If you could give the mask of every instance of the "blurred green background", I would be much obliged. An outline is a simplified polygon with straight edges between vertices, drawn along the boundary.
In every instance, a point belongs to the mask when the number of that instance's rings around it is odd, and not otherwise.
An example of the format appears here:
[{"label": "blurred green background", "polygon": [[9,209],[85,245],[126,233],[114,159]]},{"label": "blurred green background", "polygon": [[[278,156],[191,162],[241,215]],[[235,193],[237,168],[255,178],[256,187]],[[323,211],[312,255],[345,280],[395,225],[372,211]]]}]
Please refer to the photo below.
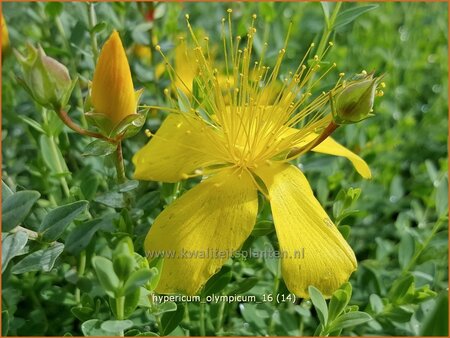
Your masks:
[{"label": "blurred green background", "polygon": [[[385,95],[375,101],[375,117],[361,123],[340,128],[334,137],[364,158],[372,169],[373,180],[363,181],[345,159],[313,154],[302,157],[299,162],[319,199],[333,219],[342,218],[340,225],[344,231],[350,227],[348,239],[358,258],[359,268],[352,276],[353,295],[350,304],[371,315],[372,321],[343,328],[342,335],[448,335],[448,229],[448,161],[447,148],[448,126],[448,3],[383,3],[344,3],[330,37],[334,44],[327,55],[327,61],[338,63],[338,70],[321,85],[326,86],[336,81],[338,72],[359,73],[363,69],[385,75]],[[143,104],[166,105],[162,90],[169,85],[168,75],[155,76],[157,66],[162,62],[160,56],[141,48],[157,41],[170,57],[177,35],[186,32],[184,14],[189,13],[192,25],[209,33],[211,43],[220,44],[220,20],[231,7],[236,34],[245,34],[252,13],[258,14],[255,52],[260,52],[263,41],[269,42],[268,62],[274,60],[283,43],[290,20],[293,25],[284,65],[285,71],[295,69],[311,42],[319,42],[325,25],[324,12],[332,4],[304,3],[99,3],[91,7],[85,3],[3,3],[3,12],[9,31],[12,48],[23,50],[26,43],[41,44],[47,54],[59,60],[68,67],[73,78],[79,73],[79,85],[72,95],[70,115],[81,123],[83,102],[94,67],[90,34],[95,35],[100,47],[113,29],[119,30],[127,50],[136,88],[145,88]],[[64,128],[54,114],[35,105],[16,81],[20,69],[10,49],[3,56],[2,87],[2,162],[3,189],[40,191],[41,196],[23,226],[34,231],[47,210],[77,199],[89,199],[91,216],[119,215],[107,192],[113,187],[114,171],[108,159],[82,157],[83,149],[90,142]],[[45,243],[29,240],[25,252],[12,259],[3,275],[2,314],[4,333],[12,335],[79,335],[93,333],[80,325],[90,319],[105,320],[112,317],[88,261],[84,282],[91,285],[84,289],[70,278],[77,261],[78,250],[63,251],[50,272],[38,271],[19,273],[12,271],[25,254],[45,247]],[[150,331],[160,334],[198,335],[202,332],[198,323],[205,314],[206,335],[312,335],[319,323],[317,312],[309,300],[295,304],[283,303],[207,305],[178,304],[184,315],[176,317],[176,325],[168,332],[161,329],[153,312],[141,306],[131,318],[135,326],[132,335]],[[252,284],[242,294],[288,293],[283,283],[278,284],[277,261],[256,259],[233,261],[233,274],[219,292],[232,293],[250,279]],[[142,254],[142,241],[153,219],[174,196],[174,186],[145,182],[133,191],[135,203],[130,213],[135,224],[134,241],[136,250]],[[107,251],[114,241],[114,229],[98,229],[83,245],[89,256]],[[97,312],[86,318],[71,309],[77,304],[73,296],[76,286],[91,299],[99,299]],[[130,158],[147,140],[143,132],[123,144],[128,178],[134,170]],[[277,247],[274,232],[261,236],[252,236],[245,245],[254,248]],[[48,154],[51,149],[42,133],[57,143],[65,168],[55,166]],[[163,113],[151,112],[146,127],[154,132],[160,125]],[[69,249],[74,246],[68,233],[84,222],[80,221],[67,230],[61,240]],[[61,187],[63,177],[70,189],[70,196],[65,196]],[[359,198],[352,199],[354,189],[361,189]],[[223,317],[217,326],[218,313]],[[97,24],[93,24],[94,11]]]}]

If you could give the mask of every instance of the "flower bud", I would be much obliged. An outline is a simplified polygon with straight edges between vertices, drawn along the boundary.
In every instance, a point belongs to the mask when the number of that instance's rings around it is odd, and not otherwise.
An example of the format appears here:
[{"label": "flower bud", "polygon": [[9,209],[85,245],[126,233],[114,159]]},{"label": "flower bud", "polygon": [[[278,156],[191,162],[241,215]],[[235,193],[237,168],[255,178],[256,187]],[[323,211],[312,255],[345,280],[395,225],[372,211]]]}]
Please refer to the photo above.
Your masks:
[{"label": "flower bud", "polygon": [[337,124],[344,124],[355,123],[374,115],[371,114],[376,94],[376,91],[380,78],[373,78],[373,74],[366,74],[365,72],[345,86],[341,90],[334,101],[334,109],[333,114],[334,119]]},{"label": "flower bud", "polygon": [[2,13],[1,20],[2,39],[1,48],[2,46],[2,53],[6,52],[5,51],[9,46],[9,36],[7,26],[3,16],[3,14]]},{"label": "flower bud", "polygon": [[96,66],[92,85],[90,101],[93,109],[92,113],[104,116],[105,120],[109,122],[109,126],[103,126],[103,130],[111,130],[129,115],[136,113],[138,96],[134,90],[130,69],[125,51],[120,38],[118,32],[114,31],[104,45],[102,49]]},{"label": "flower bud", "polygon": [[41,105],[50,109],[58,110],[65,106],[67,103],[76,81],[72,81],[66,67],[56,60],[46,55],[40,45],[37,49],[28,44],[28,55],[26,57],[15,51],[17,57],[22,66],[23,74],[23,78],[19,80],[35,101]]}]

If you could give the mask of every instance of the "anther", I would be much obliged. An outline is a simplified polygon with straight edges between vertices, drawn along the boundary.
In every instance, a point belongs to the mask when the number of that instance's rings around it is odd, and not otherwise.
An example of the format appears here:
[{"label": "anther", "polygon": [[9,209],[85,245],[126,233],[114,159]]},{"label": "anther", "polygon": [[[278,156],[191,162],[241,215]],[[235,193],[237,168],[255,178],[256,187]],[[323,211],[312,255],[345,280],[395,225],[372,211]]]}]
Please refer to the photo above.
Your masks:
[{"label": "anther", "polygon": [[148,138],[149,136],[149,138],[153,135],[149,129],[145,129],[145,133]]},{"label": "anther", "polygon": [[339,77],[344,77],[345,75],[345,73],[341,72],[340,74],[339,72]]},{"label": "anther", "polygon": [[334,43],[330,41],[329,44],[329,46],[333,46],[334,44]]},{"label": "anther", "polygon": [[160,52],[161,50],[161,49],[160,45],[156,45],[155,48],[156,51]]},{"label": "anther", "polygon": [[233,12],[231,8],[228,8],[227,11],[227,13],[232,13]]},{"label": "anther", "polygon": [[189,14],[185,14],[185,17],[188,21],[190,17]]},{"label": "anther", "polygon": [[367,75],[367,71],[366,70],[362,70],[361,74],[365,76]]}]

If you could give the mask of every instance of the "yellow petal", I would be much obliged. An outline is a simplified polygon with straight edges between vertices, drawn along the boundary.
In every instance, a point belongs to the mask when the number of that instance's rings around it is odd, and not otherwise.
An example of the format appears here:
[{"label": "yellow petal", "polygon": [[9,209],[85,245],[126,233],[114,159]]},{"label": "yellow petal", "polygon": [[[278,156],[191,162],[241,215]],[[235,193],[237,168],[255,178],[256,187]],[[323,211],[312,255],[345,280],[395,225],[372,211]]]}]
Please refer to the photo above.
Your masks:
[{"label": "yellow petal", "polygon": [[351,161],[358,173],[364,178],[369,179],[372,177],[370,168],[364,160],[356,154],[334,140],[330,136],[322,142],[322,143],[315,147],[312,151],[338,156],[344,157]]},{"label": "yellow petal", "polygon": [[157,293],[181,293],[191,295],[196,294],[209,278],[222,267],[234,251],[238,250],[251,232],[255,222],[258,206],[257,193],[250,177],[245,171],[239,175],[234,169],[226,169],[201,183],[186,193],[163,211],[156,219],[150,229],[145,241],[145,248],[147,256],[150,260],[159,254],[165,255],[163,265],[161,278],[156,289]]},{"label": "yellow petal", "polygon": [[[371,171],[369,167],[365,161],[359,156],[334,140],[333,138],[329,137],[313,149],[311,151],[327,154],[344,157],[351,161],[357,171],[363,178],[370,179],[371,177]],[[302,138],[301,136],[300,142],[294,146],[301,147],[306,146],[310,142],[320,135],[314,133],[310,133]],[[299,133],[299,130],[292,128],[287,128],[284,134],[287,137],[291,137],[297,133]]]},{"label": "yellow petal", "polygon": [[185,39],[180,38],[179,42],[175,48],[175,60],[174,65],[176,76],[175,81],[175,87],[179,89],[187,95],[191,95],[193,86],[193,81],[197,73],[198,69],[198,65],[195,61],[195,56],[191,54],[192,52],[187,48],[186,44]]},{"label": "yellow petal", "polygon": [[151,180],[167,182],[176,182],[186,178],[196,170],[211,165],[220,163],[215,156],[218,152],[214,145],[215,134],[211,131],[200,121],[191,117],[186,114],[170,114],[163,123],[156,134],[148,143],[134,155],[133,160],[135,167],[134,178],[142,180]]},{"label": "yellow petal", "polygon": [[282,275],[289,290],[300,297],[308,298],[308,285],[314,285],[328,298],[342,284],[347,281],[357,264],[354,253],[314,196],[307,180],[300,170],[293,166],[285,163],[277,164],[273,163],[257,169],[256,173],[264,181],[269,193],[273,217],[280,248],[280,254],[282,258]]},{"label": "yellow petal", "polygon": [[1,16],[1,20],[2,38],[2,51],[6,49],[9,45],[9,36],[7,27],[6,22],[4,19],[3,14]]},{"label": "yellow petal", "polygon": [[117,31],[114,31],[102,48],[96,67],[92,84],[91,99],[95,112],[106,115],[112,121],[112,127],[115,126],[127,116],[136,112],[136,105],[135,94],[130,69],[125,51]]}]

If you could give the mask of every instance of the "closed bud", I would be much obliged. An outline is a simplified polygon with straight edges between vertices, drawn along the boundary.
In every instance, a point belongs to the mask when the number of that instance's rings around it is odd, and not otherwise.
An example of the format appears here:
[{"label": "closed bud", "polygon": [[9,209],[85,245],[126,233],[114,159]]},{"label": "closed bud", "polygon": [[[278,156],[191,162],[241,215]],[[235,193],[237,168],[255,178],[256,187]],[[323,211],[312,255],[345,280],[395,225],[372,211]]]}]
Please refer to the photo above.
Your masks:
[{"label": "closed bud", "polygon": [[45,107],[51,109],[58,110],[64,107],[67,103],[74,86],[75,82],[71,80],[69,73],[66,67],[56,60],[46,55],[40,45],[37,49],[28,44],[28,55],[24,56],[15,51],[17,57],[22,66],[23,74],[23,78],[19,79],[22,84],[36,102]]},{"label": "closed bud", "polygon": [[379,77],[374,78],[373,73],[369,74],[365,73],[359,75],[344,86],[342,87],[334,100],[334,108],[333,115],[335,123],[340,124],[345,124],[356,123],[369,117],[373,116],[372,111],[376,94],[376,90],[381,78]]},{"label": "closed bud", "polygon": [[140,93],[134,91],[131,73],[126,54],[120,38],[118,32],[114,31],[104,45],[101,51],[95,70],[91,88],[91,93],[89,98],[91,111],[89,113],[93,116],[102,116],[96,122],[101,130],[106,133],[110,132],[129,116],[137,113],[137,103],[139,99]]},{"label": "closed bud", "polygon": [[136,263],[134,260],[133,256],[132,256],[125,254],[121,254],[114,257],[113,261],[113,265],[114,271],[121,281],[126,281],[131,274],[135,269],[136,267]]}]

